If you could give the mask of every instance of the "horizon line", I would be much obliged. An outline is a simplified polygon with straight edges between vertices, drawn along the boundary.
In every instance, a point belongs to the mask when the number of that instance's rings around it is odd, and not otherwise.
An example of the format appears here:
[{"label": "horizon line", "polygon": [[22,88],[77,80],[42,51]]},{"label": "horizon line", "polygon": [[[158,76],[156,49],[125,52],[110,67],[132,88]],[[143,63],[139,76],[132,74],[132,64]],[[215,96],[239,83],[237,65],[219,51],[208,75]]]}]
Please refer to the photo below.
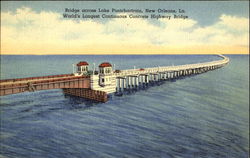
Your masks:
[{"label": "horizon line", "polygon": [[139,54],[135,53],[127,54],[123,53],[119,54],[120,53],[110,54],[104,54],[98,53],[94,53],[92,54],[0,54],[0,56],[3,55],[32,55],[36,56],[51,55],[216,55],[220,54],[225,55],[249,55],[249,53],[224,53],[226,54],[220,53],[182,53],[184,54],[179,53],[159,54],[161,53],[152,54],[146,53],[148,54],[138,53]]}]

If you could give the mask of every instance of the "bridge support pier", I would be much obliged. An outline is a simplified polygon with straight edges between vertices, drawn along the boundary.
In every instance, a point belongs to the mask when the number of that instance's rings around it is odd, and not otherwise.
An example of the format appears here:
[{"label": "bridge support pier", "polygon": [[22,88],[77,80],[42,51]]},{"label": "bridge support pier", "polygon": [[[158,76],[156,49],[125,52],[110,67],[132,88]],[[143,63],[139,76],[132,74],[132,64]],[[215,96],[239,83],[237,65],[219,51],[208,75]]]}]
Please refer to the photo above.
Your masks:
[{"label": "bridge support pier", "polygon": [[147,74],[143,74],[141,75],[142,77],[142,85],[143,87],[148,86],[149,80],[149,75]]},{"label": "bridge support pier", "polygon": [[170,72],[170,79],[173,79],[174,77],[174,72]]},{"label": "bridge support pier", "polygon": [[120,92],[124,91],[127,87],[127,80],[126,82],[127,78],[122,77],[118,77],[117,79],[116,77],[116,92]]},{"label": "bridge support pier", "polygon": [[63,92],[66,94],[74,96],[81,97],[83,98],[92,100],[100,102],[107,102],[108,100],[107,94],[106,92],[94,90],[82,88],[63,88]]},{"label": "bridge support pier", "polygon": [[130,82],[131,83],[130,77],[128,75],[126,78],[127,84],[127,88],[130,89],[131,87],[129,86],[131,86]]},{"label": "bridge support pier", "polygon": [[117,78],[116,81],[116,92],[118,92],[119,91],[120,79],[121,78]]}]

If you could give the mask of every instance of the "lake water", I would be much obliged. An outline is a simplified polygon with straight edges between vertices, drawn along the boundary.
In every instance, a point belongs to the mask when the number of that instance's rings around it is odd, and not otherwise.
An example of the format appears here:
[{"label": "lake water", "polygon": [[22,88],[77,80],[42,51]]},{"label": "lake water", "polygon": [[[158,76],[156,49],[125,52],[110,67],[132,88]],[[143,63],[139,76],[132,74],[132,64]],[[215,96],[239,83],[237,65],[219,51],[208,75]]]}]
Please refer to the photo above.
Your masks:
[{"label": "lake water", "polygon": [[[126,94],[120,97],[114,95],[107,103],[95,103],[81,98],[65,96],[60,89],[23,93],[5,96],[1,96],[1,130],[0,157],[17,158],[70,158],[115,158],[119,157],[130,158],[151,158],[155,157],[170,158],[247,158],[249,153],[249,55],[228,55],[230,63],[224,67],[213,71],[176,80],[175,82],[167,81],[158,86],[153,86],[147,89]],[[142,68],[157,66],[186,64],[209,61],[219,59],[217,56],[209,55],[104,55],[21,56],[9,56],[3,55],[1,59],[1,79],[14,78],[72,73],[72,64],[81,61],[88,61],[91,68],[94,62],[97,65],[104,61],[108,61],[115,65],[116,69]]]}]

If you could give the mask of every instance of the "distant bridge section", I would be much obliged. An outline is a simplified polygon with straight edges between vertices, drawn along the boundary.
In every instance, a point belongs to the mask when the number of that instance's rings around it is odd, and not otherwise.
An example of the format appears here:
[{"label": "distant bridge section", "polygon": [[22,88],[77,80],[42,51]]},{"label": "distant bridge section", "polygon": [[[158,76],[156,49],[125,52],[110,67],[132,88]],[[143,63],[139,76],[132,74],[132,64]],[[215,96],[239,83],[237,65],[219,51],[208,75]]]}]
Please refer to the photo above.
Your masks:
[{"label": "distant bridge section", "polygon": [[170,73],[172,72],[185,73],[189,71],[192,71],[193,73],[194,74],[209,70],[213,70],[214,69],[219,68],[225,65],[229,62],[229,58],[222,55],[217,55],[222,58],[223,58],[222,60],[218,60],[209,62],[200,63],[181,65],[171,66],[155,67],[151,68],[135,69],[121,70],[120,72],[116,73],[115,72],[116,77],[123,77],[137,75],[135,76],[141,75],[145,75],[163,73]]}]

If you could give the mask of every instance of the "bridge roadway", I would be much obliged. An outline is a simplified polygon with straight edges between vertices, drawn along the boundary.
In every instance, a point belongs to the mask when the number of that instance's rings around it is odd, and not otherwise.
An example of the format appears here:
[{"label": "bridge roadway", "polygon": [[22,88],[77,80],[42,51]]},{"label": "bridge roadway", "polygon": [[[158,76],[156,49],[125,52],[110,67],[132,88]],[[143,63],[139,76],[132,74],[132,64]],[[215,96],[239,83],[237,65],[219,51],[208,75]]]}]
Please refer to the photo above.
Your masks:
[{"label": "bridge roadway", "polygon": [[48,76],[34,77],[24,78],[12,79],[0,80],[0,96],[11,94],[20,93],[30,91],[42,90],[51,89],[72,88],[90,88],[90,83],[89,76],[75,76],[72,74],[64,74],[62,75],[56,75]]},{"label": "bridge roadway", "polygon": [[214,61],[201,63],[191,64],[182,65],[170,66],[158,67],[139,69],[134,69],[122,70],[118,73],[116,73],[116,77],[117,77],[136,76],[141,75],[157,73],[177,72],[192,70],[196,70],[198,71],[204,69],[208,69],[210,70],[221,67],[228,63],[229,62],[229,58],[222,55],[217,55],[222,58],[223,58],[222,60],[218,60]]}]

